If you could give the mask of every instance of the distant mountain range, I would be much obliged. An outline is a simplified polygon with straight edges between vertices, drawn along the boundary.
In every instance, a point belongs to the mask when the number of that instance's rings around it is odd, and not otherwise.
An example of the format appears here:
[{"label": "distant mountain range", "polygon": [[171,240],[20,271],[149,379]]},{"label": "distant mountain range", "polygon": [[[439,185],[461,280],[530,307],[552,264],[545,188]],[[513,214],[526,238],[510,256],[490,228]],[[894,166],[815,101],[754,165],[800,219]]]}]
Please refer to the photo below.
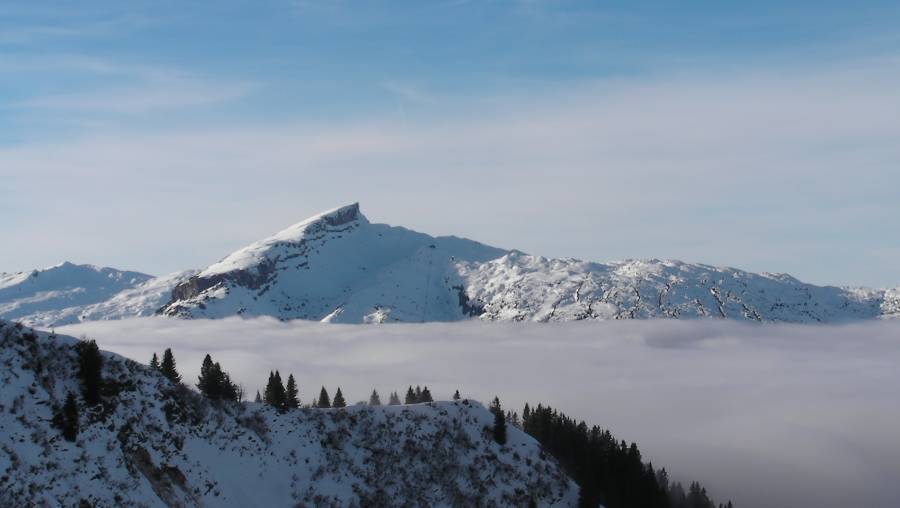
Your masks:
[{"label": "distant mountain range", "polygon": [[350,323],[420,322],[477,319],[489,321],[558,321],[651,318],[720,318],[760,322],[827,323],[900,316],[900,289],[844,288],[806,284],[786,274],[756,274],[735,269],[669,260],[633,260],[605,263],[539,257],[455,237],[434,237],[399,227],[370,223],[354,203],[315,216],[232,253],[202,270],[181,272],[157,278],[145,274],[67,263],[28,273],[0,274],[0,318],[20,321],[32,326],[52,327],[82,321],[158,314],[186,318],[219,318],[237,315]]}]

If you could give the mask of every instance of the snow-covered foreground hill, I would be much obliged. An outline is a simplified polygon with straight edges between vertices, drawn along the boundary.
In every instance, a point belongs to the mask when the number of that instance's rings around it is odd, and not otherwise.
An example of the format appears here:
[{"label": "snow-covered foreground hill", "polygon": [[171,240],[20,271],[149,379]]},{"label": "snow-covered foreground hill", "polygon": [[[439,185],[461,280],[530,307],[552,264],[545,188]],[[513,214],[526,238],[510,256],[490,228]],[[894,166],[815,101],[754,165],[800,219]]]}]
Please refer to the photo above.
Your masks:
[{"label": "snow-covered foreground hill", "polygon": [[895,508],[900,505],[900,487],[895,477],[900,467],[900,404],[896,403],[900,376],[900,321],[877,321],[837,326],[741,324],[723,320],[633,320],[598,323],[551,323],[539,326],[516,323],[433,323],[378,327],[279,321],[272,318],[205,320],[155,318],[85,323],[61,329],[71,335],[88,334],[104,347],[144,362],[155,352],[172,347],[185,378],[195,380],[204,355],[211,352],[251,394],[263,386],[271,368],[296,376],[302,401],[308,402],[324,384],[332,394],[339,385],[350,402],[366,399],[374,387],[382,394],[419,384],[428,385],[435,398],[447,398],[457,389],[470,399],[487,400],[498,394],[505,408],[521,410],[525,401],[550,403],[567,414],[610,429],[617,437],[638,443],[646,460],[665,467],[681,482],[700,479],[716,499],[731,498],[738,507],[775,508],[790,506]]},{"label": "snow-covered foreground hill", "polygon": [[255,403],[218,406],[143,366],[116,355],[104,353],[105,394],[102,405],[79,412],[80,431],[75,442],[66,441],[50,422],[69,391],[77,394],[75,339],[35,334],[0,321],[0,429],[4,438],[0,446],[0,506],[54,506],[86,500],[98,507],[137,506],[485,506],[576,506],[577,487],[531,437],[510,426],[507,445],[499,446],[489,432],[494,417],[480,404],[469,400],[404,406],[352,407],[344,409],[300,409],[281,414]]},{"label": "snow-covered foreground hill", "polygon": [[[599,263],[570,259],[552,259],[492,247],[457,237],[434,237],[399,227],[371,223],[354,204],[319,214],[230,254],[202,270],[182,272],[151,280],[131,274],[116,293],[92,279],[73,284],[68,277],[41,276],[41,289],[30,288],[37,279],[26,274],[5,275],[0,284],[0,318],[18,320],[29,325],[51,327],[78,322],[160,314],[188,318],[220,318],[232,316],[270,316],[285,320],[300,319],[337,323],[369,323],[455,321],[475,318],[486,321],[563,321],[662,318],[719,318],[744,321],[827,323],[900,316],[900,290],[827,287],[806,284],[784,274],[757,274],[735,269],[670,260],[639,260]],[[90,272],[89,267],[66,264],[47,271]]]}]

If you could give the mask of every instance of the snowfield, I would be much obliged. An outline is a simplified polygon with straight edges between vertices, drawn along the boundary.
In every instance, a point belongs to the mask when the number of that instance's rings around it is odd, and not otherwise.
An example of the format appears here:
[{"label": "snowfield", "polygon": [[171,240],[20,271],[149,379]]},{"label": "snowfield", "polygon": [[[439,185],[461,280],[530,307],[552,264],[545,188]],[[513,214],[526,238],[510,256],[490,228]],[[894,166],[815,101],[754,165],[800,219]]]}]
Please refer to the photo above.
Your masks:
[{"label": "snowfield", "polygon": [[716,499],[732,498],[738,507],[777,508],[788,506],[895,508],[900,505],[900,487],[895,478],[900,466],[900,405],[897,398],[900,374],[900,322],[891,319],[844,325],[743,324],[724,320],[634,320],[545,324],[468,322],[368,326],[279,321],[272,318],[204,320],[156,318],[87,322],[57,330],[74,336],[89,335],[103,347],[144,362],[154,353],[172,346],[184,379],[195,380],[204,355],[209,352],[252,394],[262,388],[271,369],[296,376],[302,401],[308,402],[324,384],[332,394],[339,385],[350,403],[366,399],[374,387],[382,394],[426,384],[437,399],[448,399],[456,388],[469,399],[488,401],[498,394],[505,408],[520,411],[525,402],[546,402],[568,414],[609,429],[619,438],[637,442],[644,456],[682,482],[699,479]]},{"label": "snowfield", "polygon": [[525,506],[532,502],[542,506],[576,506],[577,487],[531,437],[510,426],[507,445],[497,445],[491,436],[492,414],[477,402],[467,400],[402,406],[359,406],[342,409],[298,409],[281,414],[260,404],[216,405],[142,365],[113,354],[105,353],[106,396],[101,406],[81,410],[81,430],[75,442],[65,441],[50,422],[69,391],[79,393],[73,338],[35,334],[0,321],[0,379],[0,429],[4,437],[0,459],[0,506],[54,506],[86,500],[98,507],[131,506],[213,506],[232,507],[313,506]]},{"label": "snowfield", "polygon": [[[664,318],[707,318],[765,322],[814,323],[838,323],[900,315],[900,289],[843,288],[806,284],[786,274],[756,274],[732,268],[654,259],[599,263],[570,259],[551,259],[493,247],[457,237],[434,237],[399,227],[370,223],[355,203],[322,213],[232,253],[204,269],[182,272],[154,279],[144,275],[66,264],[46,270],[60,276],[41,275],[39,289],[29,274],[5,275],[0,283],[0,318],[14,319],[33,326],[52,327],[80,322],[160,314],[185,318],[222,318],[232,316],[271,316],[282,320],[301,319],[335,323],[369,323],[455,321],[465,320],[538,322]],[[82,273],[113,272],[124,282],[113,288],[105,279],[85,278]]]}]

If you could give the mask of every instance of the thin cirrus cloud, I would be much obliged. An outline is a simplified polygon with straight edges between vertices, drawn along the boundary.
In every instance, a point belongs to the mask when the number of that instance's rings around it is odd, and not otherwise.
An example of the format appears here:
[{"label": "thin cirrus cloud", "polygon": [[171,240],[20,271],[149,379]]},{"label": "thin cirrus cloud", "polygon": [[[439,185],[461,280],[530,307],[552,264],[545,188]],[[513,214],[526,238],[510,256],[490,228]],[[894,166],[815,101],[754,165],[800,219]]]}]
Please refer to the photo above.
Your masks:
[{"label": "thin cirrus cloud", "polygon": [[[789,272],[810,282],[886,286],[900,285],[900,271],[882,254],[897,248],[898,226],[882,218],[900,214],[897,198],[900,126],[900,72],[880,61],[851,61],[833,67],[761,68],[712,76],[680,75],[584,82],[463,98],[415,91],[401,117],[390,113],[349,120],[306,119],[299,111],[292,120],[232,121],[218,126],[174,127],[185,106],[254,95],[251,85],[164,80],[153,76],[143,81],[155,93],[122,93],[116,101],[96,95],[42,98],[45,107],[147,114],[167,106],[172,112],[172,126],[138,133],[123,129],[90,132],[76,140],[0,148],[0,165],[14,180],[13,194],[47,196],[78,211],[77,216],[103,230],[117,230],[116,247],[109,238],[68,238],[65,256],[161,274],[208,264],[233,249],[314,213],[357,200],[371,218],[436,234],[454,234],[538,254],[600,260],[635,257],[670,257],[772,272]],[[37,210],[12,226],[27,238],[42,227],[76,220]],[[25,259],[58,262],[47,253],[27,252],[29,242],[23,242],[23,251],[0,253],[0,265],[27,270]],[[157,216],[155,203],[169,200],[180,203],[180,218],[169,223]],[[148,242],[163,251],[186,251],[176,246],[192,245],[179,262],[146,253]],[[104,183],[115,178],[139,195],[107,193]],[[127,209],[130,228],[106,212],[111,207]],[[120,258],[96,259],[97,252],[119,252]]]}]

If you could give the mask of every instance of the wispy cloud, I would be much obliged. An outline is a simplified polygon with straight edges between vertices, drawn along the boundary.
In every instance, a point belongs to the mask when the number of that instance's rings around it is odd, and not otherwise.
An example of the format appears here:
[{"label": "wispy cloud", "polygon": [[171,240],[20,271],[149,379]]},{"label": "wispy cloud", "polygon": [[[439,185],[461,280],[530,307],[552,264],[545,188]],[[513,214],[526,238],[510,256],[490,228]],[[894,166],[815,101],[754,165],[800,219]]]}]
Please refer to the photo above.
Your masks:
[{"label": "wispy cloud", "polygon": [[[163,250],[190,242],[192,256],[173,266],[143,266],[140,253],[108,262],[160,273],[206,264],[224,255],[222,224],[230,224],[226,245],[234,247],[325,208],[359,200],[372,218],[438,234],[453,233],[539,254],[600,260],[631,257],[672,257],[774,272],[788,272],[811,282],[895,286],[900,282],[896,263],[873,263],[869,252],[894,246],[888,239],[900,236],[897,225],[882,219],[898,213],[896,164],[900,163],[900,74],[893,68],[852,63],[844,67],[760,70],[726,76],[689,76],[597,82],[531,90],[505,96],[447,100],[419,107],[416,115],[402,122],[376,117],[350,122],[327,121],[257,122],[202,128],[172,127],[147,133],[106,129],[63,143],[0,149],[0,165],[6,173],[20,175],[18,193],[43,195],[78,208],[80,216],[116,229],[116,219],[106,212],[109,206],[127,206],[149,228],[160,226],[152,205],[163,195],[181,202],[185,215],[153,240]],[[171,79],[141,78],[139,87],[109,96],[96,93],[35,99],[31,106],[85,111],[144,112],[238,98],[249,86],[175,76]],[[103,206],[73,202],[73,195],[94,195],[112,178],[128,182],[143,199],[102,195]],[[148,242],[144,229],[123,230],[117,245]],[[36,212],[30,229],[38,232],[45,223],[67,219]],[[28,269],[6,252],[0,259],[11,269]],[[82,259],[98,248],[73,238],[68,249],[84,243]],[[217,190],[197,196],[190,184]],[[222,195],[235,196],[225,207],[218,201]],[[249,174],[261,185],[246,186]],[[835,243],[862,247],[835,249]],[[184,184],[164,188],[165,181]]]}]

